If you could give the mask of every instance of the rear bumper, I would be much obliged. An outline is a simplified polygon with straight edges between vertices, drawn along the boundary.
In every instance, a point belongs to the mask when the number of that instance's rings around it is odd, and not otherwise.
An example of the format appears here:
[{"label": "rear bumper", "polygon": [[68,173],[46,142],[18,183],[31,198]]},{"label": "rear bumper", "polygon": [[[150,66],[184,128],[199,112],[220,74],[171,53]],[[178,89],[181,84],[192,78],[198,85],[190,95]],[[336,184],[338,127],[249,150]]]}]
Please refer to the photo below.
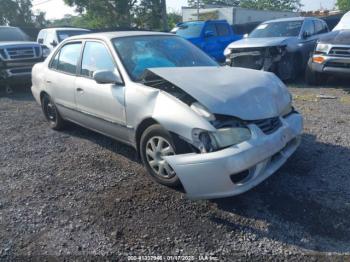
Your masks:
[{"label": "rear bumper", "polygon": [[[184,187],[189,198],[194,199],[206,199],[226,197],[237,195],[246,192],[266,179],[279,169],[295,151],[298,147],[300,143],[300,138],[303,128],[303,120],[301,114],[293,114],[286,118],[282,118],[283,125],[279,130],[270,135],[266,135],[255,125],[250,126],[253,135],[251,140],[242,143],[220,151],[206,154],[190,154],[171,156],[165,157],[168,162],[176,172]],[[233,182],[232,177],[240,175],[243,172],[247,172],[248,175],[238,182]]]},{"label": "rear bumper", "polygon": [[317,63],[313,62],[312,65],[312,70],[315,72],[329,74],[334,74],[339,75],[350,76],[350,57],[338,57],[323,55],[314,55],[313,58],[320,57],[324,58],[324,62],[320,63]]}]

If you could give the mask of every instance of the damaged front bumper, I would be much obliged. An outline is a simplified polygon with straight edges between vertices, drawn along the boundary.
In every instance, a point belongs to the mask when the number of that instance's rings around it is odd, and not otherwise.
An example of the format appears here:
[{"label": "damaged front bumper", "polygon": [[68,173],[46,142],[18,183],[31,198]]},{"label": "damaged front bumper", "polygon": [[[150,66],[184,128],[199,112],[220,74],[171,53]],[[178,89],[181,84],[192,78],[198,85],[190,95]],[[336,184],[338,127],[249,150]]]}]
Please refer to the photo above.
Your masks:
[{"label": "damaged front bumper", "polygon": [[252,139],[242,143],[217,152],[202,154],[188,154],[164,157],[174,170],[181,181],[187,194],[187,197],[193,199],[207,199],[227,197],[237,195],[246,192],[266,179],[279,169],[295,151],[298,147],[300,143],[300,138],[303,128],[303,120],[301,114],[295,113],[285,118],[281,118],[282,126],[275,132],[269,135],[264,134],[255,124],[249,126],[252,132]]}]

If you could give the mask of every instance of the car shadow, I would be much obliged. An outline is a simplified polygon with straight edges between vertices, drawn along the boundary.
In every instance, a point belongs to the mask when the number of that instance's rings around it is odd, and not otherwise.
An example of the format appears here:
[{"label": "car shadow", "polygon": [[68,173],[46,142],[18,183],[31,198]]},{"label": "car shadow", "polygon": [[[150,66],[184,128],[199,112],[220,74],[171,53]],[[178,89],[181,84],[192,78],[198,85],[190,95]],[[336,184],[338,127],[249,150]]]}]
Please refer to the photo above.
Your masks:
[{"label": "car shadow", "polygon": [[[225,227],[227,231],[234,231],[238,228],[248,230],[260,238],[267,238],[271,240],[293,245],[316,252],[350,252],[350,192],[349,188],[350,182],[350,163],[346,160],[350,154],[350,148],[318,142],[315,136],[306,133],[303,137],[303,143],[296,153],[276,174],[256,188],[242,195],[224,199],[212,200],[225,215],[215,215],[211,217],[213,222]],[[230,218],[237,217],[248,220],[259,221],[268,227],[263,229],[252,226],[238,224]],[[340,169],[339,162],[343,165]]]}]

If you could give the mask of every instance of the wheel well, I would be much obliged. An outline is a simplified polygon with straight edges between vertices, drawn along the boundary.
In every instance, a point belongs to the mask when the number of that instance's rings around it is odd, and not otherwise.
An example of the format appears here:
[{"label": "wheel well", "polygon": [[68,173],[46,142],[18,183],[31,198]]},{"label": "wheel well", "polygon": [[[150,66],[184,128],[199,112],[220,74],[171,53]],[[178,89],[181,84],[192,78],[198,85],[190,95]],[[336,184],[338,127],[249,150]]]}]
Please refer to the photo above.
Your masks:
[{"label": "wheel well", "polygon": [[148,119],[144,119],[138,126],[136,130],[135,138],[136,146],[139,157],[140,157],[140,143],[141,137],[144,131],[149,127],[155,124],[160,124],[157,121],[152,118],[146,118]]},{"label": "wheel well", "polygon": [[44,91],[43,90],[40,94],[40,101],[41,103],[44,96],[45,95],[49,95]]}]

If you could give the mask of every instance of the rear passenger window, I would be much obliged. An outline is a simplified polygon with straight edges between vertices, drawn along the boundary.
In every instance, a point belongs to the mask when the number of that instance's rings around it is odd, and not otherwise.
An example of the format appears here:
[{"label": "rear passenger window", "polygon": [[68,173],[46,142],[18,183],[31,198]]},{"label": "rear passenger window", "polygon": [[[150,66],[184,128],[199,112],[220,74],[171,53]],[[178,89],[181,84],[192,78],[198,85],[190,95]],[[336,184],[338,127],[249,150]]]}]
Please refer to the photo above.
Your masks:
[{"label": "rear passenger window", "polygon": [[225,24],[218,24],[216,25],[217,29],[217,32],[219,36],[228,36],[230,34],[228,26]]},{"label": "rear passenger window", "polygon": [[113,61],[113,59],[105,45],[99,42],[86,42],[83,55],[81,71],[81,75],[89,77],[93,78],[92,77],[94,72],[99,70],[114,71],[115,67],[115,65]]},{"label": "rear passenger window", "polygon": [[57,64],[56,68],[57,70],[71,74],[76,74],[77,66],[81,51],[81,48],[82,44],[80,43],[71,43],[73,44],[68,44],[62,47],[59,53],[58,60],[59,61],[55,61],[56,57],[54,59],[52,63],[52,67],[55,62]]}]

